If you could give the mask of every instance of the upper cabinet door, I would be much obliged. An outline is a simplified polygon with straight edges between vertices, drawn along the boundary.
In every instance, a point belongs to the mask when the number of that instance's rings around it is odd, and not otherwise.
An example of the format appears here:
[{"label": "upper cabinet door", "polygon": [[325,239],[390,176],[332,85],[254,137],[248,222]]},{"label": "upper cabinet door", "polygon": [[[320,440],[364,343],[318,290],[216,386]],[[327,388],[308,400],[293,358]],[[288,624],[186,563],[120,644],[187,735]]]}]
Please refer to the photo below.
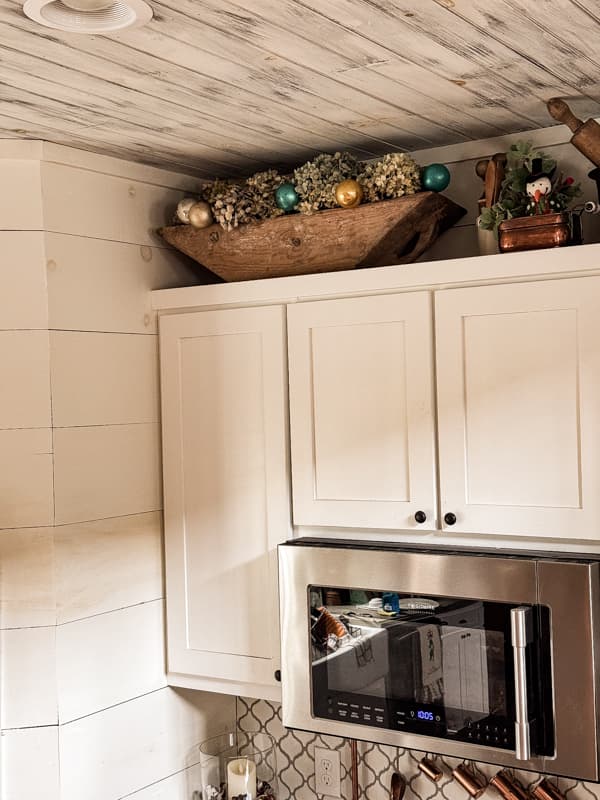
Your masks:
[{"label": "upper cabinet door", "polygon": [[276,545],[287,538],[290,532],[287,454],[287,393],[285,339],[285,311],[281,306],[200,312],[162,317],[160,326],[162,381],[168,655],[168,672],[212,679],[208,686],[233,693],[247,692],[260,697],[277,697],[280,689],[273,676],[279,665],[279,653]]},{"label": "upper cabinet door", "polygon": [[600,278],[594,277],[440,291],[435,294],[441,513],[443,527],[449,531],[525,535],[582,539],[600,539],[600,311]]},{"label": "upper cabinet door", "polygon": [[[436,527],[433,402],[431,297],[428,292],[301,303],[288,307],[288,333],[293,504],[295,524],[396,529],[430,530]],[[414,518],[419,511],[426,517],[420,524]]]}]

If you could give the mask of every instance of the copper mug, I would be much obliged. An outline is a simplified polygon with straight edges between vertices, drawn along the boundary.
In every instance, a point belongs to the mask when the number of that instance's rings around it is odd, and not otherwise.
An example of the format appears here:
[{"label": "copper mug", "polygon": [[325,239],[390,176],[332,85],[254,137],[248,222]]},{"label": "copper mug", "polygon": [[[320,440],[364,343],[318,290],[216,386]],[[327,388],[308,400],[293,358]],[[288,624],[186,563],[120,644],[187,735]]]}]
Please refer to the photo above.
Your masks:
[{"label": "copper mug", "polygon": [[460,765],[452,771],[452,773],[455,779],[465,788],[469,795],[477,800],[482,795],[486,788],[486,785],[469,769],[464,765]]},{"label": "copper mug", "polygon": [[425,757],[418,762],[418,769],[430,780],[435,783],[439,781],[443,776],[443,771],[439,768],[435,762]]},{"label": "copper mug", "polygon": [[490,783],[502,796],[506,800],[529,800],[527,792],[523,788],[516,779],[512,778],[504,769],[491,778]]},{"label": "copper mug", "polygon": [[537,800],[565,800],[564,796],[554,784],[550,783],[547,779],[543,778],[533,789],[531,793]]}]

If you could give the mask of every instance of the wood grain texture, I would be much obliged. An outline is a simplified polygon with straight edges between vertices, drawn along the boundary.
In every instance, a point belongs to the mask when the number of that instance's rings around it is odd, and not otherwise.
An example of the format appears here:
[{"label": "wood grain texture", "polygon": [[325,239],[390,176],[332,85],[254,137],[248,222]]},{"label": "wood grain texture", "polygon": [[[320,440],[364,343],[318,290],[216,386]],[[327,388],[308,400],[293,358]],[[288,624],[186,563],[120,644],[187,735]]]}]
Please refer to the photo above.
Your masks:
[{"label": "wood grain texture", "polygon": [[413,262],[434,242],[438,235],[460,219],[466,211],[442,195],[431,192],[421,192],[416,194],[383,202],[366,204],[352,209],[334,209],[310,215],[296,214],[239,227],[227,233],[217,224],[201,230],[186,226],[170,226],[160,230],[161,235],[171,244],[216,274],[228,281],[284,276]]},{"label": "wood grain texture", "polygon": [[347,149],[364,158],[395,150],[422,149],[550,125],[545,103],[551,96],[566,96],[583,119],[597,115],[600,108],[600,58],[597,47],[600,13],[591,0],[548,0],[542,6],[533,0],[498,0],[491,9],[486,4],[456,3],[451,9],[431,0],[400,4],[384,0],[260,0],[249,7],[240,0],[156,0],[153,21],[146,27],[109,36],[75,36],[40,27],[23,16],[21,0],[5,0],[0,7],[0,137],[40,138],[205,177],[246,175],[270,165],[288,169],[320,152]]}]

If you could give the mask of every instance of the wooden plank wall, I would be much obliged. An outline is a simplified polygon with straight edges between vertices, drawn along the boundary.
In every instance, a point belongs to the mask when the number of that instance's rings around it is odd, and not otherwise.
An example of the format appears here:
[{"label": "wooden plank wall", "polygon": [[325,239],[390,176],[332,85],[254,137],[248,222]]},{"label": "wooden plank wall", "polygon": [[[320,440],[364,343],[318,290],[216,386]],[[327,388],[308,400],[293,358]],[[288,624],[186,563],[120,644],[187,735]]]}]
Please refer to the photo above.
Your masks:
[{"label": "wooden plank wall", "polygon": [[582,116],[597,114],[600,107],[600,59],[597,44],[600,28],[600,12],[593,0],[497,0],[494,4],[420,0],[399,4],[384,0],[263,0],[249,6],[241,0],[155,0],[153,21],[146,27],[109,36],[76,36],[42,28],[23,17],[21,0],[4,0],[0,7],[0,135],[36,137],[173,168],[206,177],[248,174],[267,165],[294,166],[318,152],[347,148],[362,158],[394,150],[414,150],[545,126],[551,122],[543,103],[555,94],[571,98]]},{"label": "wooden plank wall", "polygon": [[1,789],[2,800],[42,797],[52,800],[114,800],[126,796],[141,800],[183,800],[191,796],[197,776],[197,742],[232,725],[235,701],[201,693],[176,692],[167,687],[164,668],[162,533],[156,317],[150,305],[150,289],[195,282],[185,263],[149,231],[184,193],[190,179],[130,164],[43,145],[36,146],[39,159],[2,159],[3,151],[24,155],[23,146],[0,143],[0,167],[5,197],[16,197],[26,186],[30,203],[21,202],[1,221],[13,230],[0,230],[0,362],[3,376],[0,409],[0,662]]}]

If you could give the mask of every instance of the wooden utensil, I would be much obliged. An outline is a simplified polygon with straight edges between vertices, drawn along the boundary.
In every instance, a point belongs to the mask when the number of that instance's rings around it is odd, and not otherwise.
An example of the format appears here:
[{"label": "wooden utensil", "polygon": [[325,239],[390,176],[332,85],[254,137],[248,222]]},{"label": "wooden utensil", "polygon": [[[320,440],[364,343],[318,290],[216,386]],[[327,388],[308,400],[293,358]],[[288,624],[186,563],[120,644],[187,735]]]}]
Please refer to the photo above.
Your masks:
[{"label": "wooden utensil", "polygon": [[478,177],[483,181],[484,187],[483,192],[478,202],[479,215],[485,206],[486,201],[485,196],[485,181],[487,168],[489,161],[488,159],[484,159],[477,162],[475,170]]},{"label": "wooden utensil", "polygon": [[406,781],[402,775],[398,772],[394,772],[391,779],[390,800],[402,800],[406,789]]},{"label": "wooden utensil", "polygon": [[574,115],[565,101],[560,98],[552,98],[547,103],[548,111],[553,118],[569,127],[573,133],[571,143],[598,167],[600,167],[600,125],[593,119],[583,122]]},{"label": "wooden utensil", "polygon": [[485,176],[485,207],[490,208],[498,201],[502,182],[504,178],[504,165],[506,161],[506,156],[502,153],[496,153],[488,163]]}]

